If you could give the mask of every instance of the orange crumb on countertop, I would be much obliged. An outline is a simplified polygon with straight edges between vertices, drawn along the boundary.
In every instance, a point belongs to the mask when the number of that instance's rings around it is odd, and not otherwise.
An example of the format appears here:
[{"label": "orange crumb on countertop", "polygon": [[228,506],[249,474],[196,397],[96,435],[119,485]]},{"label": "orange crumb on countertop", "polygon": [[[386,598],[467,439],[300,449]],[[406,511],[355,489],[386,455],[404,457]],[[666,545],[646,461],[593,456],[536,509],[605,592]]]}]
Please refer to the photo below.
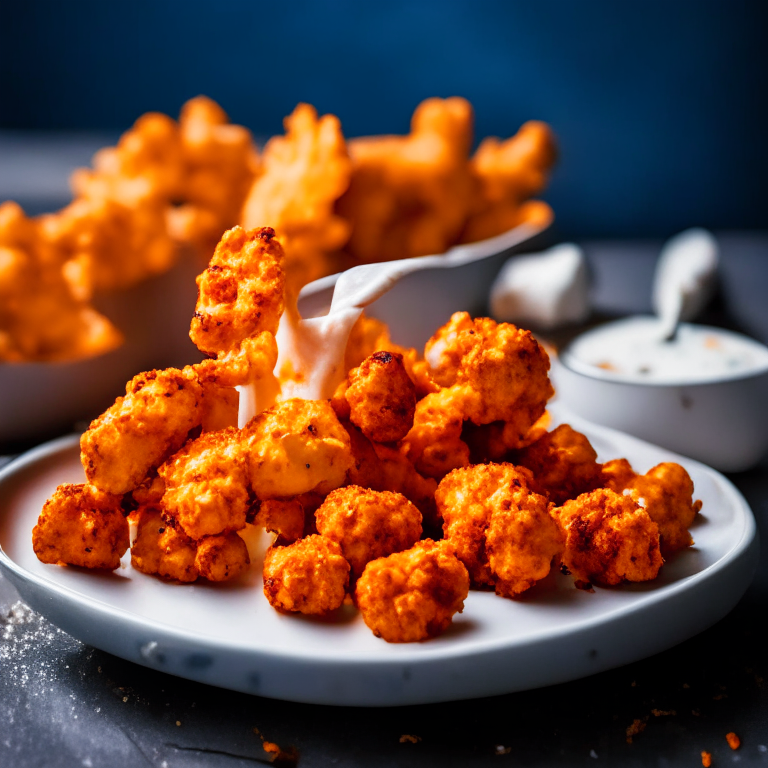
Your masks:
[{"label": "orange crumb on countertop", "polygon": [[646,726],[646,722],[642,719],[636,718],[630,726],[626,730],[626,739],[627,743],[631,744],[634,736],[640,733],[645,730]]},{"label": "orange crumb on countertop", "polygon": [[399,738],[400,743],[417,743],[421,741],[421,737],[415,735],[405,734]]},{"label": "orange crumb on countertop", "polygon": [[265,740],[259,732],[258,734],[262,741],[262,746],[264,751],[270,755],[270,761],[273,766],[280,766],[280,768],[294,768],[298,764],[299,754],[295,747],[289,747],[283,750],[278,744]]},{"label": "orange crumb on countertop", "polygon": [[732,750],[737,750],[740,746],[741,742],[739,737],[733,732],[726,733],[726,739],[729,745]]},{"label": "orange crumb on countertop", "polygon": [[703,768],[710,768],[711,764],[712,764],[711,753],[702,750],[701,755],[701,759]]}]

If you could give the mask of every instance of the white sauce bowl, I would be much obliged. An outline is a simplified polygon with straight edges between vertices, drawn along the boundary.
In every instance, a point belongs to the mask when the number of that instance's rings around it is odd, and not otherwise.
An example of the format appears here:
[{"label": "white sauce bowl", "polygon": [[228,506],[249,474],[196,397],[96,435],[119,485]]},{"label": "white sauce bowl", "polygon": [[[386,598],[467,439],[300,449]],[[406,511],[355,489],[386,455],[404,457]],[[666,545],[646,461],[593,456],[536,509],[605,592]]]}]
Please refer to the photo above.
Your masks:
[{"label": "white sauce bowl", "polygon": [[[721,471],[732,472],[746,470],[759,462],[768,451],[768,348],[749,338],[719,329],[687,326],[726,339],[732,339],[740,349],[750,349],[755,353],[746,365],[723,371],[718,375],[711,370],[701,371],[686,378],[677,370],[674,374],[654,379],[637,372],[605,370],[583,359],[584,337],[579,337],[557,355],[552,355],[552,379],[559,401],[575,413],[593,422],[611,427],[701,461]],[[612,324],[619,333],[632,322],[655,320],[637,318]],[[573,353],[580,346],[581,357]]]}]

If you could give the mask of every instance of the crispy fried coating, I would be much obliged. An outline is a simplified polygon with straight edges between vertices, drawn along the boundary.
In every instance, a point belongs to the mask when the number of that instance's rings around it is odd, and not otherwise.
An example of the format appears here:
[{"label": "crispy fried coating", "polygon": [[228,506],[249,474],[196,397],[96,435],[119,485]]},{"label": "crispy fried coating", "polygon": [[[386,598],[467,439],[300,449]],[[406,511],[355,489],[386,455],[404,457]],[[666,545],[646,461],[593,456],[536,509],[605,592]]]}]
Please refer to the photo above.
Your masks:
[{"label": "crispy fried coating", "polygon": [[234,387],[218,385],[201,379],[202,397],[200,405],[201,413],[201,424],[203,433],[237,426],[238,418],[239,394]]},{"label": "crispy fried coating", "polygon": [[340,607],[345,597],[348,584],[350,567],[343,555],[339,543],[315,534],[299,540],[287,546],[271,546],[265,555],[263,573],[265,595],[273,607],[285,611],[317,615],[326,614]]},{"label": "crispy fried coating", "polygon": [[305,525],[305,512],[304,507],[298,498],[292,499],[269,499],[261,502],[253,524],[261,526],[277,535],[280,543],[292,543],[303,536]]},{"label": "crispy fried coating", "polygon": [[531,470],[536,478],[536,488],[547,495],[557,506],[561,506],[566,500],[575,498],[581,494],[594,490],[603,485],[602,466],[596,462],[597,454],[586,436],[574,430],[568,424],[562,424],[552,431],[546,433],[535,442],[515,454],[513,461]]},{"label": "crispy fried coating", "polygon": [[184,103],[179,119],[179,136],[183,167],[180,189],[174,202],[182,203],[167,209],[168,229],[175,240],[192,246],[206,257],[224,232],[238,223],[243,203],[259,170],[258,154],[250,132],[242,126],[229,123],[228,117],[222,108],[209,98],[198,96]]},{"label": "crispy fried coating", "polygon": [[606,487],[617,492],[621,492],[636,475],[629,461],[625,458],[619,458],[605,462],[602,466],[602,484]]},{"label": "crispy fried coating", "polygon": [[291,398],[264,411],[249,422],[241,432],[248,454],[250,480],[253,491],[259,499],[288,498],[312,491],[325,494],[342,485],[353,462],[348,434],[340,423],[328,401],[311,401]]},{"label": "crispy fried coating", "polygon": [[349,237],[351,228],[348,221],[334,213],[334,204],[350,184],[351,164],[338,118],[332,115],[317,116],[316,110],[308,104],[299,104],[291,115],[284,120],[286,135],[272,138],[265,147],[262,158],[263,172],[253,183],[243,209],[242,222],[246,228],[268,225],[274,227],[282,241],[286,252],[287,271],[294,291],[306,283],[332,271],[332,254],[344,246]]},{"label": "crispy fried coating", "polygon": [[188,536],[195,540],[242,529],[246,523],[246,514],[251,503],[249,489],[246,453],[241,443],[239,430],[231,427],[222,430],[203,433],[198,438],[191,440],[159,467],[158,473],[166,485],[162,503],[163,508],[181,527]]},{"label": "crispy fried coating", "polygon": [[198,298],[195,314],[190,327],[190,337],[200,350],[212,356],[237,349],[244,340],[262,332],[275,334],[284,308],[284,288],[283,251],[281,245],[274,237],[274,230],[268,227],[247,231],[240,227],[235,227],[224,233],[206,270],[197,278]]},{"label": "crispy fried coating", "polygon": [[469,448],[461,438],[467,395],[467,387],[452,387],[429,394],[417,402],[414,415],[413,426],[401,442],[401,451],[414,465],[419,473],[439,480],[454,468],[465,466],[469,463]]},{"label": "crispy fried coating", "polygon": [[496,593],[505,597],[515,597],[530,588],[549,573],[552,560],[563,552],[564,544],[563,535],[549,510],[554,506],[545,497],[524,487],[517,488],[508,486],[491,496],[491,515],[485,538],[488,564],[494,578]]},{"label": "crispy fried coating", "polygon": [[105,197],[80,197],[59,212],[41,217],[40,224],[45,238],[50,245],[61,253],[62,260],[81,269],[87,277],[88,290],[111,290],[122,289],[135,285],[150,276],[166,272],[174,263],[177,256],[176,246],[166,231],[164,210],[153,196],[126,201]]},{"label": "crispy fried coating", "polygon": [[498,324],[490,318],[471,319],[467,313],[455,313],[447,325],[440,329],[425,346],[425,356],[431,367],[436,382],[445,387],[465,386],[468,390],[464,408],[464,417],[479,425],[500,421],[506,422],[508,432],[517,431],[517,445],[524,445],[526,436],[534,424],[544,413],[547,400],[555,393],[548,378],[549,360],[547,353],[529,332],[507,323]]},{"label": "crispy fried coating", "polygon": [[239,346],[227,352],[219,353],[216,359],[206,359],[193,366],[201,383],[226,388],[233,388],[241,385],[258,384],[266,393],[273,389],[276,395],[278,385],[272,373],[277,362],[278,352],[275,336],[271,332],[263,331],[243,340]]},{"label": "crispy fried coating", "polygon": [[693,544],[693,540],[688,530],[702,506],[702,501],[693,501],[693,483],[687,471],[677,463],[665,462],[654,467],[644,475],[635,475],[627,461],[625,466],[611,462],[606,473],[610,478],[608,487],[618,492],[627,493],[644,509],[659,528],[662,555],[666,557]]},{"label": "crispy fried coating", "polygon": [[347,372],[361,365],[363,361],[376,351],[389,349],[391,342],[388,325],[382,321],[372,317],[363,312],[352,327],[347,342],[345,353],[345,368]]},{"label": "crispy fried coating", "polygon": [[127,205],[149,198],[162,202],[179,196],[183,173],[183,160],[178,125],[173,119],[163,114],[150,112],[139,117],[131,128],[121,136],[116,146],[99,150],[93,157],[93,169],[79,168],[71,175],[70,184],[75,195],[80,198],[99,199],[107,198],[120,201]]},{"label": "crispy fried coating", "polygon": [[201,577],[214,582],[221,582],[231,580],[236,578],[246,571],[250,561],[246,545],[243,539],[235,532],[230,532],[225,534],[206,537],[197,543],[197,549],[195,563]]},{"label": "crispy fried coating", "polygon": [[349,563],[353,580],[361,575],[367,563],[375,559],[410,548],[420,538],[422,531],[422,516],[418,509],[401,494],[387,491],[376,491],[356,486],[349,486],[332,491],[315,513],[317,530],[322,535],[339,543],[344,556]]},{"label": "crispy fried coating", "polygon": [[[547,354],[528,331],[523,331],[510,324],[498,324],[488,318],[471,319],[467,312],[458,312],[430,339],[424,350],[435,382],[444,388],[438,393],[424,397],[417,405],[413,428],[403,441],[403,449],[422,473],[439,478],[450,468],[440,457],[445,454],[454,467],[469,464],[470,448],[462,439],[463,421],[468,420],[479,426],[504,422],[480,435],[466,433],[475,444],[476,454],[486,447],[494,459],[503,458],[508,450],[526,445],[536,424],[544,415],[547,401],[554,392],[548,378],[549,360]],[[437,453],[437,462],[429,457],[429,453]]]},{"label": "crispy fried coating", "polygon": [[443,521],[444,536],[453,546],[457,556],[467,568],[472,584],[477,587],[493,585],[494,577],[488,563],[485,539],[493,510],[492,500],[495,494],[513,489],[527,489],[533,484],[533,477],[527,469],[506,464],[483,464],[455,469],[442,479],[435,493],[437,509]]},{"label": "crispy fried coating", "polygon": [[356,584],[355,599],[365,622],[375,635],[389,642],[417,642],[437,636],[447,629],[455,613],[461,612],[469,589],[469,579],[466,568],[454,554],[449,542],[426,539],[416,543],[412,548],[370,562]]},{"label": "crispy fried coating", "polygon": [[360,430],[348,421],[341,421],[349,436],[353,462],[347,474],[345,485],[356,485],[376,491],[392,491],[403,495],[419,509],[426,525],[439,525],[435,508],[434,495],[437,483],[434,479],[421,476],[410,461],[396,449],[386,445],[373,443],[364,436]]},{"label": "crispy fried coating", "polygon": [[385,351],[379,351],[366,358],[360,366],[350,371],[348,378],[350,382],[344,396],[350,408],[349,419],[370,439],[377,442],[394,442],[404,437],[412,427],[416,403],[416,389],[404,366],[402,354]]},{"label": "crispy fried coating", "polygon": [[468,312],[456,312],[451,317],[448,322],[439,328],[426,343],[424,350],[425,358],[429,364],[433,378],[440,387],[450,387],[458,382],[463,359],[476,341],[473,337],[476,330],[474,322]]},{"label": "crispy fried coating", "polygon": [[427,99],[418,106],[411,121],[411,133],[406,136],[368,137],[349,141],[349,149],[353,164],[352,180],[348,190],[338,201],[337,210],[354,225],[347,249],[357,261],[368,263],[444,252],[458,237],[464,224],[476,183],[469,169],[468,154],[472,139],[473,115],[471,105],[464,99],[455,97],[447,99]]},{"label": "crispy fried coating", "polygon": [[366,358],[378,351],[386,351],[402,355],[405,368],[416,388],[417,398],[423,397],[427,394],[440,390],[432,379],[429,367],[414,348],[406,348],[391,342],[388,326],[381,321],[363,313],[351,329],[345,352],[345,368],[347,372],[360,366]]},{"label": "crispy fried coating", "polygon": [[93,569],[113,570],[119,567],[121,557],[129,547],[129,526],[120,506],[120,497],[102,492],[90,485],[63,484],[59,486],[51,497],[46,501],[32,534],[33,549],[38,559],[44,563],[73,565]]},{"label": "crispy fried coating", "polygon": [[76,259],[70,259],[47,241],[40,221],[27,218],[18,204],[7,202],[0,206],[0,362],[73,360],[104,353],[119,346],[123,337],[110,322],[87,304],[92,284],[86,267]]},{"label": "crispy fried coating", "polygon": [[163,496],[165,492],[165,483],[155,470],[151,470],[140,484],[129,494],[124,497],[124,504],[133,509],[128,519],[133,520],[139,507],[144,506],[154,506],[159,507]]},{"label": "crispy fried coating", "polygon": [[526,447],[535,442],[546,433],[551,420],[550,413],[546,411],[534,424],[521,441],[517,424],[497,421],[484,425],[476,425],[469,421],[465,421],[462,432],[462,439],[469,445],[470,455],[470,462],[474,464],[491,462],[510,461],[517,463],[514,448]]},{"label": "crispy fried coating", "polygon": [[[207,256],[224,231],[237,223],[243,202],[259,166],[258,157],[250,132],[245,127],[230,124],[224,111],[213,101],[204,97],[195,97],[183,106],[178,123],[165,115],[150,113],[142,116],[120,139],[116,147],[103,148],[94,156],[93,169],[80,169],[73,174],[71,183],[77,197],[76,204],[106,202],[117,204],[131,211],[153,212],[151,248],[160,248],[160,240],[173,258],[176,242],[191,246]],[[127,279],[140,280],[144,257],[135,236],[124,244],[116,241],[131,258],[114,259],[103,249],[94,252],[98,281],[111,280],[114,286]],[[157,256],[147,262],[151,272],[156,270]],[[127,267],[133,272],[123,274]]]},{"label": "crispy fried coating", "polygon": [[567,501],[553,512],[565,534],[565,548],[562,559],[576,580],[607,586],[616,585],[625,580],[635,582],[655,579],[663,562],[659,545],[659,528],[649,515],[630,496],[617,493],[609,489],[598,489]]},{"label": "crispy fried coating", "polygon": [[324,500],[326,494],[322,494],[314,492],[308,492],[297,496],[293,499],[299,502],[304,511],[304,528],[303,535],[306,536],[318,533],[315,523],[315,513]]},{"label": "crispy fried coating", "polygon": [[93,421],[80,440],[81,460],[88,482],[109,493],[123,494],[134,489],[143,481],[150,469],[157,467],[184,444],[190,430],[200,424],[201,387],[192,368],[188,367],[182,370],[174,369],[147,372],[135,376],[126,386],[126,396],[117,398],[114,405]]},{"label": "crispy fried coating", "polygon": [[117,289],[134,285],[149,276],[166,271],[176,261],[177,248],[166,227],[166,212],[171,200],[179,198],[183,169],[178,127],[170,117],[156,113],[146,113],[120,139],[116,147],[103,148],[94,156],[92,169],[78,169],[72,174],[71,185],[76,197],[72,204],[57,213],[41,218],[48,239],[72,261],[82,263],[87,270],[92,286],[97,289]]},{"label": "crispy fried coating", "polygon": [[160,508],[152,506],[143,506],[138,509],[136,537],[131,548],[131,564],[137,570],[146,574],[159,576],[164,579],[186,582],[193,582],[198,578],[199,572],[195,562],[197,551],[197,544],[180,530],[174,527],[164,520]]},{"label": "crispy fried coating", "polygon": [[471,172],[477,184],[472,210],[466,222],[461,238],[461,242],[473,242],[495,236],[531,218],[530,203],[527,207],[523,202],[543,190],[548,180],[548,174],[556,159],[557,153],[554,135],[546,123],[531,121],[524,124],[516,135],[505,141],[490,136],[483,140],[471,160]]}]

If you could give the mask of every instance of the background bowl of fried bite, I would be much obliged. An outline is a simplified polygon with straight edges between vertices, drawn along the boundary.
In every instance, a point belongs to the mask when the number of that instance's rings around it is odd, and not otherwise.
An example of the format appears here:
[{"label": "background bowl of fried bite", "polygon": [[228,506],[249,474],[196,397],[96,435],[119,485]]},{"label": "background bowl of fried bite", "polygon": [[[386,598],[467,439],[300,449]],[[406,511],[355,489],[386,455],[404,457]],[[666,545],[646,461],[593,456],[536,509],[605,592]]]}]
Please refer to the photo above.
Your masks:
[{"label": "background bowl of fried bite", "polygon": [[[286,134],[270,140],[260,155],[248,130],[230,123],[222,108],[203,96],[186,103],[178,120],[153,112],[141,117],[116,145],[97,152],[91,168],[77,170],[71,178],[75,201],[57,213],[30,219],[13,203],[0,207],[0,382],[7,403],[0,418],[0,443],[37,439],[71,428],[75,421],[92,418],[121,391],[125,380],[142,370],[191,362],[200,358],[184,332],[194,307],[195,287],[190,277],[202,270],[222,232],[235,224],[275,227],[285,247],[289,290],[296,292],[309,281],[355,264],[440,253],[457,243],[478,241],[517,229],[516,243],[548,226],[551,209],[529,198],[544,187],[555,156],[553,137],[545,124],[528,122],[512,140],[486,139],[472,156],[472,108],[464,99],[428,99],[414,112],[411,135],[345,140],[336,116],[319,116],[311,106],[302,103],[285,121]],[[498,268],[497,262],[476,267],[466,283],[484,287]],[[509,247],[503,242],[482,247],[481,259]]]}]

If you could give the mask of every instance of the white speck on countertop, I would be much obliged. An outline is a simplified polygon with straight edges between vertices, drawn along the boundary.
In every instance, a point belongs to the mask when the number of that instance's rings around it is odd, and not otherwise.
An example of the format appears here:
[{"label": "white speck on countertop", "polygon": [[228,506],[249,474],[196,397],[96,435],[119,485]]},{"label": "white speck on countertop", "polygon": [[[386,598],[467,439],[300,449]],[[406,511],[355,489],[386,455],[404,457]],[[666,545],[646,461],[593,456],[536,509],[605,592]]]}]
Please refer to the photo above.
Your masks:
[{"label": "white speck on countertop", "polygon": [[757,748],[759,752],[764,753],[768,752],[768,746],[761,744],[759,744]]},{"label": "white speck on countertop", "polygon": [[598,756],[595,750],[593,748],[589,753],[590,757],[591,757],[597,760]]}]

